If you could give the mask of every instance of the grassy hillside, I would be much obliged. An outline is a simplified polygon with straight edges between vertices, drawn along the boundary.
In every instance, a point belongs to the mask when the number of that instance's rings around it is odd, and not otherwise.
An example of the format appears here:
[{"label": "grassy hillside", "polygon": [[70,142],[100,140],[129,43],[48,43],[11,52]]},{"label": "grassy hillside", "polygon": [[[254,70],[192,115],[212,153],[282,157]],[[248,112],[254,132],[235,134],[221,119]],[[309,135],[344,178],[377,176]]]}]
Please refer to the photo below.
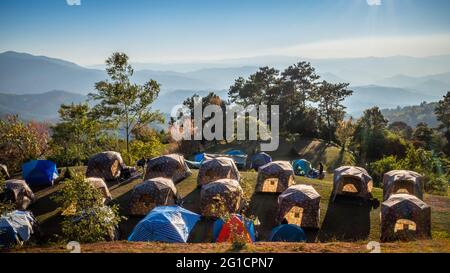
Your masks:
[{"label": "grassy hillside", "polygon": [[[309,242],[321,242],[312,244],[289,244],[259,243],[249,247],[244,251],[255,252],[273,252],[277,251],[294,252],[367,252],[365,246],[368,241],[377,241],[380,236],[380,208],[372,209],[370,206],[359,204],[330,203],[329,200],[332,189],[332,176],[328,174],[324,180],[314,180],[302,177],[296,177],[296,182],[311,185],[321,194],[321,229],[317,232],[307,231]],[[201,220],[195,228],[189,240],[192,244],[187,247],[180,248],[175,245],[152,243],[133,243],[125,242],[103,243],[82,246],[84,251],[95,252],[220,252],[229,251],[230,245],[222,245],[212,244],[212,220]],[[450,216],[450,198],[430,195],[425,195],[425,200],[432,208],[432,228],[434,239],[422,242],[382,244],[384,251],[401,252],[431,251],[436,252],[449,252]],[[246,197],[251,201],[246,215],[253,215],[259,218],[261,225],[257,229],[261,240],[266,240],[274,226],[277,196],[272,194],[254,194],[257,172],[242,172],[242,186]],[[38,201],[30,208],[41,224],[41,230],[46,238],[55,242],[60,231],[59,226],[60,221],[59,210],[50,198],[61,185],[38,192]],[[178,190],[184,200],[184,207],[197,213],[200,211],[199,204],[200,192],[195,185],[198,171],[194,170],[193,175],[177,185]],[[119,205],[121,214],[126,216],[132,188],[142,180],[136,179],[119,184],[109,184],[115,203]],[[135,224],[141,219],[132,217],[121,223],[121,239],[125,241]],[[17,249],[17,251],[66,251],[60,244],[44,247]],[[382,196],[382,190],[376,187],[373,192],[374,196],[380,200]],[[82,172],[84,167],[77,170]]]},{"label": "grassy hillside", "polygon": [[[334,144],[330,144],[318,139],[311,139],[297,138],[296,140],[288,141],[281,137],[278,149],[272,152],[267,152],[274,160],[278,160],[282,159],[291,161],[297,159],[308,159],[316,169],[320,161],[322,162],[326,170],[330,171],[334,169],[338,166],[354,163],[353,156],[346,151],[342,151],[340,147]],[[260,142],[251,142],[253,143],[246,142],[235,142],[228,144],[223,144],[215,145],[206,148],[206,152],[211,153],[223,153],[230,150],[239,149],[250,155],[252,155],[259,147]]]}]

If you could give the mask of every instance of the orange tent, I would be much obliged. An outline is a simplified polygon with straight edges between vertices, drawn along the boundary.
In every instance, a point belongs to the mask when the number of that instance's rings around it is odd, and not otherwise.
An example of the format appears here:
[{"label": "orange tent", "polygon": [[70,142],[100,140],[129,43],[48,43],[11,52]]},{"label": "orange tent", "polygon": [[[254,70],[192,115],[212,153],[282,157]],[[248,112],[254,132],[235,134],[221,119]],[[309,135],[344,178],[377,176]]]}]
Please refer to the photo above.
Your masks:
[{"label": "orange tent", "polygon": [[220,243],[225,242],[231,242],[238,237],[242,238],[248,243],[252,243],[252,238],[249,232],[246,227],[242,221],[238,216],[234,215],[232,215],[228,221],[224,223],[223,224],[217,237],[216,242]]}]

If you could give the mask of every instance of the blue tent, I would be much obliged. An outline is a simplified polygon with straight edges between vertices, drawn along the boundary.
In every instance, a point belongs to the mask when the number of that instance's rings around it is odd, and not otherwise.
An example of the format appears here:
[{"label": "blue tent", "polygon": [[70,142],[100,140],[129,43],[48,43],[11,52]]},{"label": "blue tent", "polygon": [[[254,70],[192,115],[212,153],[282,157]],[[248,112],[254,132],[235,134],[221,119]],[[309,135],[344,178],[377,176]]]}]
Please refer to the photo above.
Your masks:
[{"label": "blue tent", "polygon": [[[223,219],[219,218],[214,222],[213,229],[213,235],[214,241],[217,241],[217,239],[224,224],[225,223]],[[256,240],[255,233],[254,222],[248,219],[245,219],[244,221],[244,225],[249,234],[252,241],[255,242]],[[242,222],[243,217],[240,215],[236,214],[236,215],[241,221]]]},{"label": "blue tent", "polygon": [[275,227],[274,229],[273,229],[269,238],[269,241],[276,242],[304,242],[308,239],[307,238],[303,230],[299,226],[291,224],[286,224]]},{"label": "blue tent", "polygon": [[58,176],[57,167],[56,169],[56,164],[51,161],[45,160],[32,160],[22,165],[22,175],[26,182],[31,186],[53,186],[53,182]]},{"label": "blue tent", "polygon": [[15,245],[20,244],[29,240],[34,232],[34,228],[36,221],[34,217],[31,212],[25,211],[14,211],[3,215],[0,218],[0,247],[10,247]]},{"label": "blue tent", "polygon": [[155,208],[143,219],[137,224],[127,240],[130,241],[157,242],[180,243],[186,243],[190,233],[201,216],[178,206],[161,206]]},{"label": "blue tent", "polygon": [[194,156],[194,161],[197,162],[201,162],[203,161],[205,157],[205,153],[199,153]]},{"label": "blue tent", "polygon": [[239,150],[231,150],[225,153],[226,154],[231,156],[236,155],[246,155],[243,151]]},{"label": "blue tent", "polygon": [[311,170],[312,168],[311,163],[308,161],[304,159],[300,159],[298,160],[294,160],[292,166],[293,164],[293,169],[295,174],[301,176],[307,176]]},{"label": "blue tent", "polygon": [[252,159],[251,168],[255,169],[257,171],[259,168],[260,167],[268,163],[272,162],[272,157],[269,155],[263,152],[261,152],[254,155],[253,155]]}]

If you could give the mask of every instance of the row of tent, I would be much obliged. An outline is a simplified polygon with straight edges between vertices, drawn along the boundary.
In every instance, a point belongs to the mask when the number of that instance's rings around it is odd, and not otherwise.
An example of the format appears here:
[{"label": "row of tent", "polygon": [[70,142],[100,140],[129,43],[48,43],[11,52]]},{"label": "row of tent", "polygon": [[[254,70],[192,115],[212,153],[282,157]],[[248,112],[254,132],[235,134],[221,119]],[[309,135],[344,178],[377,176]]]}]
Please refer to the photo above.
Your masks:
[{"label": "row of tent", "polygon": [[[421,200],[423,195],[423,183],[422,178],[419,174],[408,171],[392,171],[384,175],[384,202],[382,206],[382,238],[388,240],[398,231],[409,228],[413,230],[419,235],[429,236],[430,230],[430,208]],[[295,174],[292,165],[286,161],[273,161],[259,167],[255,192],[271,192],[280,194],[278,200],[278,210],[276,222],[280,224],[286,222],[300,227],[319,228],[320,208],[320,196],[311,186],[303,185],[295,185]],[[143,221],[152,220],[147,216],[156,208],[163,206],[172,206],[178,204],[179,200],[175,184],[190,176],[191,172],[182,155],[172,154],[151,159],[147,163],[143,182],[134,187],[130,204],[130,214],[141,215],[147,215]],[[226,157],[218,157],[205,160],[200,168],[197,183],[201,190],[201,212],[203,216],[220,217],[225,214],[237,215],[241,210],[241,203],[243,192],[239,184],[240,175],[234,160]],[[105,152],[93,156],[89,161],[86,175],[91,184],[103,191],[106,203],[112,199],[105,180],[117,179],[125,168],[121,155],[115,152]],[[332,198],[334,202],[337,195],[347,195],[364,198],[371,198],[371,192],[373,185],[372,179],[365,169],[351,166],[345,166],[335,170],[334,175]],[[25,181],[7,181],[13,192],[17,192],[15,201],[23,207],[17,207],[23,210],[33,201],[34,196]],[[293,227],[282,227],[279,232],[289,230]],[[34,167],[51,165],[35,164]],[[133,233],[140,233],[139,229]],[[49,171],[53,167],[47,167]],[[52,172],[42,171],[48,174]]]},{"label": "row of tent", "polygon": [[[385,174],[384,179],[384,201],[382,205],[382,239],[387,240],[394,237],[393,234],[407,227],[406,222],[416,233],[417,237],[428,237],[430,233],[430,211],[428,206],[420,200],[423,195],[423,177],[413,171],[392,171]],[[267,192],[280,193],[278,200],[278,210],[276,222],[281,224],[285,219],[289,223],[294,223],[302,227],[319,228],[320,208],[320,196],[311,186],[301,185],[295,185],[295,176],[291,163],[284,161],[276,161],[265,164],[259,168],[255,192]],[[228,213],[238,213],[240,209],[240,202],[242,198],[242,189],[239,184],[239,172],[233,161],[228,158],[218,158],[207,159],[200,168],[197,182],[201,189],[201,212],[203,216],[219,217]],[[344,166],[335,170],[333,183],[332,202],[339,195],[343,195],[365,199],[372,198],[371,192],[373,187],[373,180],[364,168],[351,166]],[[165,205],[164,201],[152,205]],[[152,171],[148,167],[147,173]]]},{"label": "row of tent", "polygon": [[[248,156],[243,152],[239,150],[232,150],[222,154],[215,154],[199,153],[194,156],[194,161],[185,160],[189,166],[193,168],[200,169],[203,163],[209,159],[216,158],[228,158],[232,159],[240,170],[245,169],[246,163]],[[311,162],[305,159],[298,159],[292,161],[292,167],[295,175],[300,176],[306,176],[312,178],[318,178],[320,174],[317,170],[312,167]],[[273,161],[272,157],[266,153],[260,152],[255,154],[251,157],[250,164],[250,169],[255,169],[253,170],[258,171],[260,167],[265,165]]]}]

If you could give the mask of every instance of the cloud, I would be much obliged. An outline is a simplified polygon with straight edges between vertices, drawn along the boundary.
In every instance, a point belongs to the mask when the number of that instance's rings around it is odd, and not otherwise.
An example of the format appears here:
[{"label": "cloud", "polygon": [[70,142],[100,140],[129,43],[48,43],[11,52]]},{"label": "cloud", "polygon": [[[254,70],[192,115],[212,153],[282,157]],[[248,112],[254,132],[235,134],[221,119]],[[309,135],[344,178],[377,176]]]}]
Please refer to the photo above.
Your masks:
[{"label": "cloud", "polygon": [[276,49],[274,53],[286,55],[300,56],[314,58],[331,58],[354,57],[368,57],[366,56],[383,57],[397,55],[403,55],[416,57],[450,54],[450,35],[425,35],[423,36],[372,37],[363,37],[347,39],[322,41],[306,44],[300,44],[284,48]]},{"label": "cloud", "polygon": [[380,6],[382,4],[381,0],[366,0],[368,5],[371,6]]}]

